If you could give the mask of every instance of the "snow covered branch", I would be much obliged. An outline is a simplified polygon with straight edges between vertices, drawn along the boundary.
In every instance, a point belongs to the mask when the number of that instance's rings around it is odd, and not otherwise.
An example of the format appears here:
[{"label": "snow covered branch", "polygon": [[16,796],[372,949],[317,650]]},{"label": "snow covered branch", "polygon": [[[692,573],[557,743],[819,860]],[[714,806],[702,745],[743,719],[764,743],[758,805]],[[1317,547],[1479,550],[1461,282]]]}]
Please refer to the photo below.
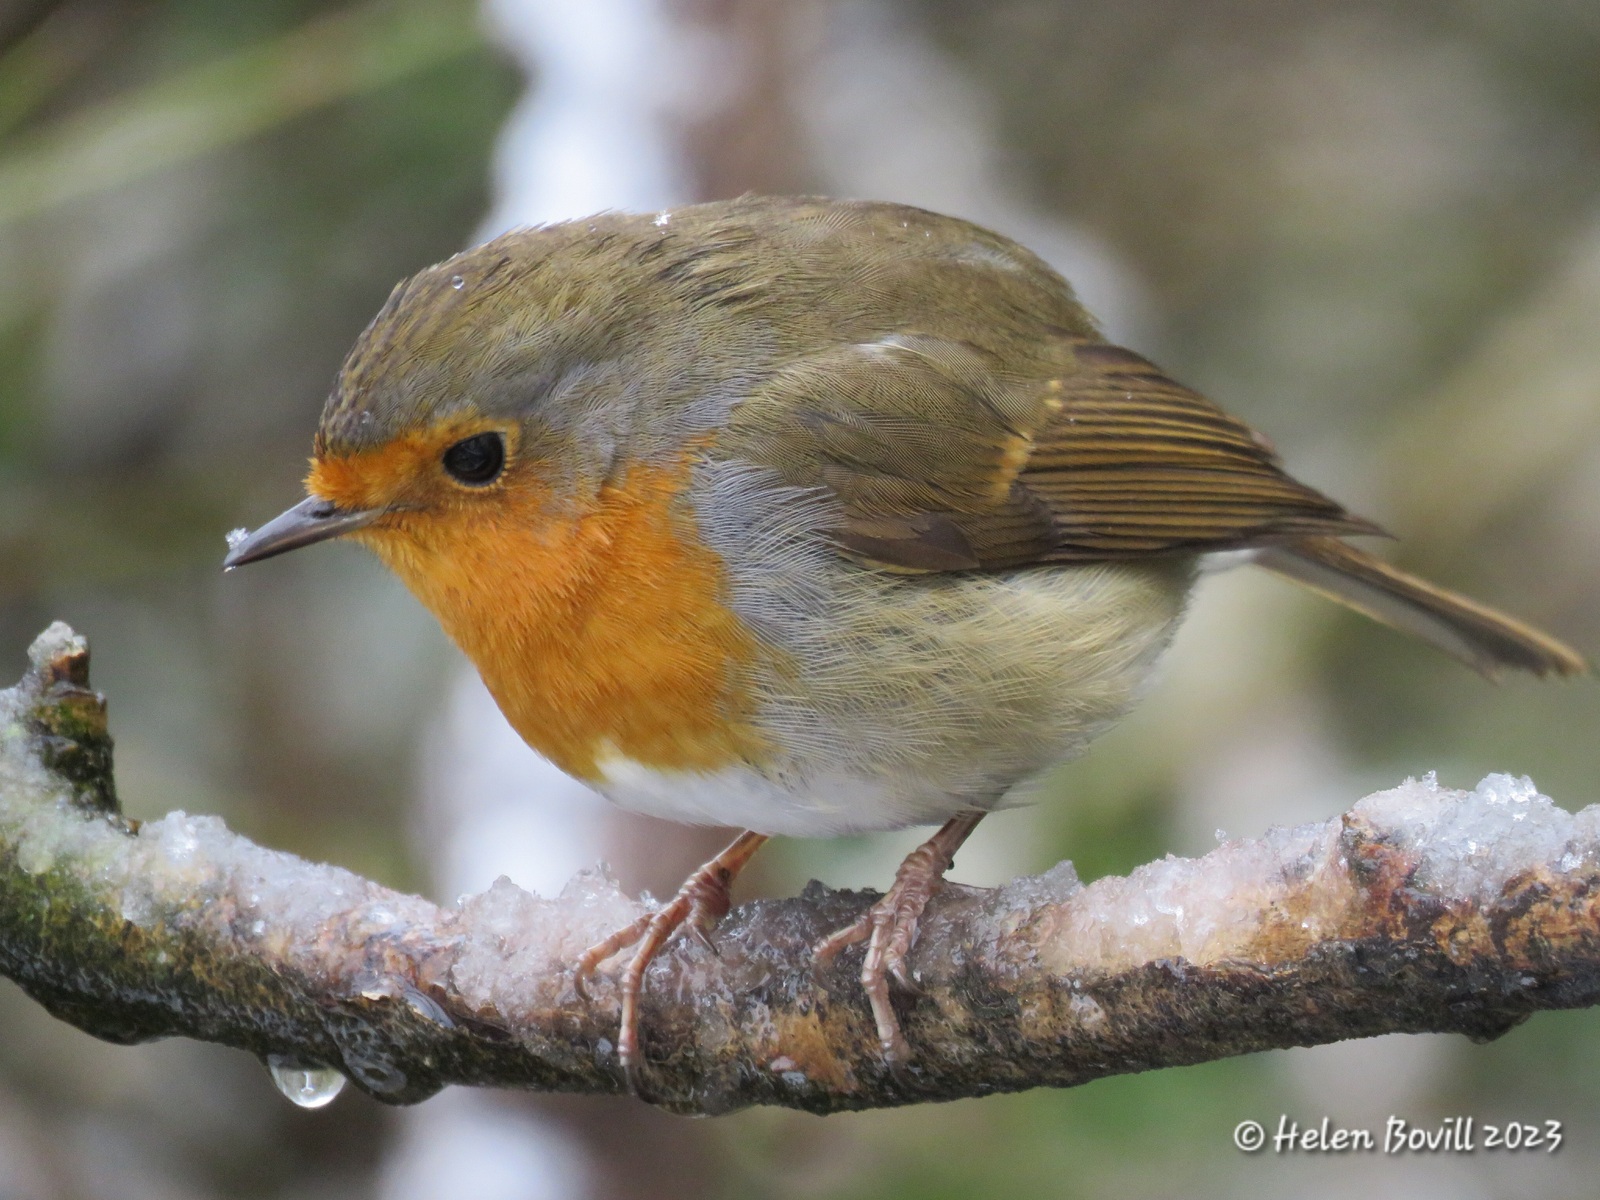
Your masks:
[{"label": "snow covered branch", "polygon": [[[1600,806],[1568,815],[1524,782],[1491,775],[1471,794],[1411,780],[1328,822],[1227,843],[1198,860],[1169,859],[1082,887],[1068,864],[990,892],[948,886],[931,906],[913,957],[920,994],[904,996],[903,1023],[919,1059],[898,1075],[884,1069],[852,954],[827,971],[813,966],[811,945],[858,913],[871,897],[810,886],[800,898],[744,904],[716,932],[716,952],[686,938],[651,969],[643,1025],[654,1100],[685,1112],[724,1112],[755,1103],[826,1112],[1079,1083],[1112,1074],[1394,1031],[1455,1031],[1492,1039],[1536,1011],[1600,1002]],[[329,1095],[330,1067],[386,1102],[418,1102],[448,1083],[611,1093],[624,1087],[614,1052],[616,996],[603,981],[587,1001],[575,994],[568,966],[582,949],[641,910],[602,874],[579,875],[556,899],[537,899],[506,880],[450,909],[249,843],[212,818],[175,814],[138,826],[118,813],[103,700],[88,689],[86,644],[58,623],[34,643],[30,673],[0,697],[0,970],[61,1019],[116,1042],[179,1035],[231,1044],[265,1057],[310,1100]]]}]

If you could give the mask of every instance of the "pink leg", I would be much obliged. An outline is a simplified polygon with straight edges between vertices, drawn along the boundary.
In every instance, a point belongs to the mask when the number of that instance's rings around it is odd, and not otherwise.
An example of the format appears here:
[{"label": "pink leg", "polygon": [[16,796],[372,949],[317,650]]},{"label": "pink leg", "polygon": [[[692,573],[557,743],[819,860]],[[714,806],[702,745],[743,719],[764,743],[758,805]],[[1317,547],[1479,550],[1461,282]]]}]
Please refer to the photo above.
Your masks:
[{"label": "pink leg", "polygon": [[690,876],[670,903],[638,920],[587,950],[575,966],[575,981],[581,994],[599,964],[629,945],[638,945],[619,979],[622,1001],[617,1051],[632,1091],[640,1095],[639,1006],[645,970],[666,941],[686,922],[704,938],[706,930],[729,911],[731,903],[729,889],[733,879],[768,839],[768,835],[746,832]]},{"label": "pink leg", "polygon": [[892,975],[901,985],[913,991],[906,962],[923,911],[957,852],[985,814],[965,813],[952,819],[902,861],[891,889],[854,923],[827,938],[815,948],[815,957],[826,965],[843,949],[858,942],[869,941],[859,978],[870,1002],[884,1056],[892,1066],[909,1062],[913,1054],[903,1035],[889,999],[888,977]]}]

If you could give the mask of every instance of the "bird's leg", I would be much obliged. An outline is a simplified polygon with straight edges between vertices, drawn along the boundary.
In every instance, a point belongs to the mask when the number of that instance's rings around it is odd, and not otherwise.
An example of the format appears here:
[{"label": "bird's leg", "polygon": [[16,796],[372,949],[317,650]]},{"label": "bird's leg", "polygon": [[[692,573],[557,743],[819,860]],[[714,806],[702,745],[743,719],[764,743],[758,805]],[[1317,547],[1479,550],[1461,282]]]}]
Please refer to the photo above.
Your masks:
[{"label": "bird's leg", "polygon": [[768,839],[768,835],[744,831],[730,845],[691,874],[672,901],[593,946],[580,957],[575,968],[575,983],[582,994],[585,984],[601,963],[629,945],[637,945],[619,980],[622,1004],[617,1050],[631,1089],[639,1095],[639,1002],[646,968],[671,935],[686,923],[702,935],[730,910],[731,901],[729,889],[734,878]]},{"label": "bird's leg", "polygon": [[815,958],[826,965],[844,948],[864,940],[869,942],[859,978],[870,1002],[884,1056],[891,1065],[903,1065],[913,1057],[889,1000],[888,977],[892,975],[905,989],[916,990],[909,977],[906,960],[915,938],[920,917],[957,851],[985,814],[978,811],[955,816],[902,861],[891,889],[853,924],[833,934],[816,947]]}]

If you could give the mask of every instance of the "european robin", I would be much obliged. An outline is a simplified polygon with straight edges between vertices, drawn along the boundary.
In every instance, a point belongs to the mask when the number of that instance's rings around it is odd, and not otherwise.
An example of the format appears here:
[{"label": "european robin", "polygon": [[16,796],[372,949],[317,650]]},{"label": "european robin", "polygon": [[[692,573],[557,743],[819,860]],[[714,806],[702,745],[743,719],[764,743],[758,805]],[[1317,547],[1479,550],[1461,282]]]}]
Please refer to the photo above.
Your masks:
[{"label": "european robin", "polygon": [[1580,655],[1528,625],[1393,568],[1343,539],[1380,530],[1287,474],[1266,439],[1131,351],[1107,343],[1059,274],[1018,244],[967,222],[896,204],[750,197],[645,215],[615,214],[505,234],[400,283],[344,361],[316,434],[306,499],[232,546],[228,568],[341,535],[365,543],[405,581],[475,664],[511,725],[534,749],[628,810],[749,830],[692,876],[672,902],[590,950],[576,966],[580,981],[628,945],[618,1055],[632,1080],[641,1061],[637,1005],[647,963],[685,921],[704,927],[727,911],[729,881],[771,835],[822,836],[943,823],[902,865],[888,894],[817,949],[822,958],[866,940],[861,977],[888,1060],[911,1056],[890,1003],[889,978],[902,982],[920,914],[966,836],[1028,781],[1076,754],[1131,707],[1176,627],[1204,555],[1227,549],[1431,643],[1488,675],[1503,667],[1564,676],[1586,669]]}]

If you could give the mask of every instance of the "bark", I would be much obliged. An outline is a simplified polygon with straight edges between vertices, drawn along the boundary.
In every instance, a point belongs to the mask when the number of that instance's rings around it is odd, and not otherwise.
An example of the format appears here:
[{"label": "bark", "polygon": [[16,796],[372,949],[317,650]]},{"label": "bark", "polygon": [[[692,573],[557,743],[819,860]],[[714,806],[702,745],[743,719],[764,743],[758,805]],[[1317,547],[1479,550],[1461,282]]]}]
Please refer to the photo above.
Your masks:
[{"label": "bark", "polygon": [[[716,930],[714,950],[689,937],[675,942],[649,972],[642,1025],[652,1100],[682,1112],[719,1113],[758,1103],[829,1112],[1082,1083],[1102,1076],[1389,1032],[1453,1031],[1486,1041],[1541,1009],[1584,1007],[1600,999],[1600,808],[1569,815],[1519,781],[1493,775],[1470,794],[1416,780],[1366,799],[1335,820],[1225,844],[1198,860],[1169,859],[1082,887],[1068,864],[990,892],[948,885],[931,903],[912,957],[918,992],[898,997],[916,1064],[896,1073],[883,1065],[857,974],[859,950],[820,970],[810,949],[876,897],[810,885],[800,897],[741,905]],[[505,880],[452,909],[248,843],[211,818],[173,814],[141,827],[119,815],[103,698],[89,690],[86,644],[59,623],[36,641],[23,682],[0,696],[0,969],[57,1017],[119,1043],[177,1035],[219,1042],[282,1061],[334,1067],[382,1101],[416,1103],[448,1083],[590,1093],[624,1090],[614,1051],[617,995],[604,978],[581,998],[568,967],[582,949],[642,910],[601,873],[582,874],[556,899],[537,899]]]}]

